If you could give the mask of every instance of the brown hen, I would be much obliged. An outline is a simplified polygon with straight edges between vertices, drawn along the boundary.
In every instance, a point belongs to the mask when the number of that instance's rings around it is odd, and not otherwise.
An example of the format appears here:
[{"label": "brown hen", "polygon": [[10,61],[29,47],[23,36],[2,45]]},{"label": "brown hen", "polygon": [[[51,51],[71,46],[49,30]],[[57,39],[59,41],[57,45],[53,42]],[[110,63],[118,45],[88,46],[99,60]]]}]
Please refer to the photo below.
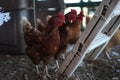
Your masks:
[{"label": "brown hen", "polygon": [[72,9],[71,12],[67,13],[65,16],[65,22],[62,26],[62,27],[59,28],[60,38],[60,44],[59,48],[54,57],[56,61],[58,70],[59,68],[58,59],[62,53],[63,54],[65,52],[68,46],[69,42],[69,30],[70,30],[68,25],[72,24],[70,23],[72,22],[76,19],[77,15],[77,14],[76,10]]},{"label": "brown hen", "polygon": [[[23,24],[24,30],[24,38],[27,45],[26,49],[26,53],[31,60],[32,60],[33,64],[38,65],[40,61],[44,61],[43,62],[45,65],[45,73],[46,73],[45,77],[50,75],[48,73],[48,72],[47,68],[48,70],[47,65],[48,65],[50,61],[49,60],[57,51],[59,47],[60,41],[60,39],[58,27],[61,26],[64,20],[64,15],[62,14],[58,14],[57,16],[53,16],[48,22],[48,23],[45,28],[43,32],[42,33],[38,30],[32,27],[30,23],[26,20],[25,22],[24,20],[24,26]],[[38,67],[36,67],[37,69],[38,74],[39,74]]]},{"label": "brown hen", "polygon": [[69,44],[75,44],[79,37],[80,37],[81,29],[81,22],[83,21],[83,17],[84,17],[83,11],[81,11],[76,18],[72,23],[68,25],[69,27],[68,33],[69,37]]}]

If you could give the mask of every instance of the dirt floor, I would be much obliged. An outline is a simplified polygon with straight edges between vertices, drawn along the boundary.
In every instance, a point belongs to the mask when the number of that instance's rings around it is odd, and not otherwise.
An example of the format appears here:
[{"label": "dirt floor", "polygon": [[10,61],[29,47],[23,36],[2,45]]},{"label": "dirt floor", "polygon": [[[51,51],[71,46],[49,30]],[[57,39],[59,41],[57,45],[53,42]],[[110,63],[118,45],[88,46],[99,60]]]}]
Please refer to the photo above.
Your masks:
[{"label": "dirt floor", "polygon": [[[87,63],[87,61],[83,66],[78,68],[72,76],[71,78],[67,79],[68,80],[120,80],[120,46],[117,46],[113,48],[108,52],[109,55],[107,56],[104,51],[101,56],[96,60],[92,62]],[[43,68],[43,63],[40,63],[39,67],[41,76],[38,77],[36,74],[35,67],[32,63],[30,59],[25,55],[15,55],[3,52],[0,52],[0,80],[43,80],[42,77],[44,70],[43,72],[44,66]],[[51,64],[49,66],[49,69],[50,67],[49,71],[51,75],[53,75],[54,76],[50,79],[47,80],[55,80],[54,77],[55,73],[54,75],[55,64]],[[67,80],[65,79],[59,78],[59,80]],[[53,62],[54,63],[54,60],[50,60]]]}]

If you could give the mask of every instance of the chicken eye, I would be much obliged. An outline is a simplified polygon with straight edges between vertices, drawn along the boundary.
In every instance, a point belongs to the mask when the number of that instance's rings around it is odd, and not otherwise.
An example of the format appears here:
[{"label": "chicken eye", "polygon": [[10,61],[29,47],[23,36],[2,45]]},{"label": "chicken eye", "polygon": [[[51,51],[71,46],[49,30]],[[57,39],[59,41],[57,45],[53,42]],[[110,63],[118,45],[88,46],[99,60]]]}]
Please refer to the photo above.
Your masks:
[{"label": "chicken eye", "polygon": [[53,21],[52,24],[53,25],[57,22]]}]

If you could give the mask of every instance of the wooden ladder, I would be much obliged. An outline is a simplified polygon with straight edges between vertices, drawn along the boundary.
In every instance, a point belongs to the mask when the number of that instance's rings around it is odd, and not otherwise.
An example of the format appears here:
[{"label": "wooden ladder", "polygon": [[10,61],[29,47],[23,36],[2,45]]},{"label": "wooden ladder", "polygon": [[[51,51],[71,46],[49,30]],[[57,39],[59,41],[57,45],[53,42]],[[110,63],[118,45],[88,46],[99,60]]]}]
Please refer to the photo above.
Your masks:
[{"label": "wooden ladder", "polygon": [[85,59],[89,60],[93,60],[97,59],[100,54],[103,50],[111,38],[117,30],[119,28],[120,24],[120,0],[103,0],[99,6],[100,7],[96,10],[95,14],[88,24],[85,30],[82,34],[81,37],[80,37],[71,51],[65,59],[63,63],[60,66],[60,68],[58,72],[57,71],[58,75],[63,75],[69,78],[78,67],[79,66],[80,66],[84,63],[83,60]]}]

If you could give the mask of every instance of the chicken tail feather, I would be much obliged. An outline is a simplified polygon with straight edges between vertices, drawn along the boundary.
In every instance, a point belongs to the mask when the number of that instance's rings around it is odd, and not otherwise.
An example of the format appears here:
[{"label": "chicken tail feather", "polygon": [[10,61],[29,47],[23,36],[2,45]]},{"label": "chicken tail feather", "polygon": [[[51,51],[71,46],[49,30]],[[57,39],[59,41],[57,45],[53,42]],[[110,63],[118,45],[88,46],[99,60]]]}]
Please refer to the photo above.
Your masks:
[{"label": "chicken tail feather", "polygon": [[33,28],[31,24],[25,16],[22,16],[21,24],[22,22],[24,32],[27,31],[31,30]]},{"label": "chicken tail feather", "polygon": [[22,26],[30,25],[31,25],[31,24],[25,16],[22,16],[22,18],[21,23],[24,25]]}]

